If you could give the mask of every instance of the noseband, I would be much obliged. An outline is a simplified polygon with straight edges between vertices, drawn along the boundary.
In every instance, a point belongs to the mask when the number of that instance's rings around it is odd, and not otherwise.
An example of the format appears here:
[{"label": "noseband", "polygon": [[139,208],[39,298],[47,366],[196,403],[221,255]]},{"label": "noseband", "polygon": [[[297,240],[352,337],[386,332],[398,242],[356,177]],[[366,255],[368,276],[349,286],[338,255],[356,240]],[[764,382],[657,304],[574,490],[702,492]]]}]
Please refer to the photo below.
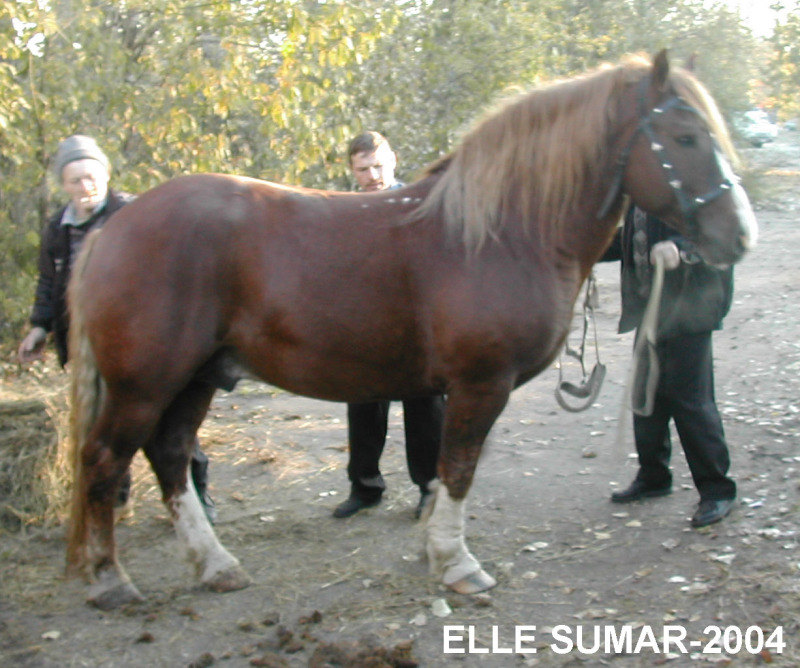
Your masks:
[{"label": "noseband", "polygon": [[650,148],[657,158],[666,177],[667,182],[674,192],[687,225],[694,226],[697,213],[700,208],[712,202],[731,189],[733,185],[729,179],[723,179],[721,183],[704,195],[693,197],[686,192],[664,145],[658,140],[653,127],[653,120],[670,109],[685,110],[700,116],[700,112],[676,95],[668,99],[662,104],[646,112],[646,93],[650,78],[646,78],[641,81],[638,106],[639,123],[625,148],[617,159],[616,170],[609,190],[597,214],[598,219],[606,218],[622,188],[622,183],[629,158],[635,142],[640,132],[645,134],[650,143]]}]

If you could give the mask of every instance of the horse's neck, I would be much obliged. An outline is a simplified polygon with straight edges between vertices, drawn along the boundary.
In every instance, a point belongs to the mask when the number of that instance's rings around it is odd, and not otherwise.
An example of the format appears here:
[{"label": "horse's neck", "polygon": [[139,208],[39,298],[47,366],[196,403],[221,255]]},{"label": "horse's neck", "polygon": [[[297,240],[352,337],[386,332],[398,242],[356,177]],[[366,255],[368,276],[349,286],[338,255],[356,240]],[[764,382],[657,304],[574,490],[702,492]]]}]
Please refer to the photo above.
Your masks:
[{"label": "horse's neck", "polygon": [[[557,228],[557,245],[560,256],[573,258],[581,268],[581,272],[584,278],[604,253],[610,242],[617,224],[620,219],[624,202],[622,196],[612,205],[609,211],[602,219],[597,218],[602,198],[598,196],[588,196],[580,201],[580,210],[569,213]],[[603,192],[604,184],[600,183],[587,191],[597,193]]]},{"label": "horse's neck", "polygon": [[579,285],[600,258],[610,242],[620,211],[620,206],[616,206],[610,215],[601,220],[597,220],[597,210],[600,205],[599,197],[588,197],[581,201],[579,210],[571,211],[555,226],[548,221],[544,224],[531,221],[522,222],[519,216],[510,216],[501,227],[506,238],[506,243],[529,248],[531,254],[543,258],[557,269],[559,276],[578,280]]}]

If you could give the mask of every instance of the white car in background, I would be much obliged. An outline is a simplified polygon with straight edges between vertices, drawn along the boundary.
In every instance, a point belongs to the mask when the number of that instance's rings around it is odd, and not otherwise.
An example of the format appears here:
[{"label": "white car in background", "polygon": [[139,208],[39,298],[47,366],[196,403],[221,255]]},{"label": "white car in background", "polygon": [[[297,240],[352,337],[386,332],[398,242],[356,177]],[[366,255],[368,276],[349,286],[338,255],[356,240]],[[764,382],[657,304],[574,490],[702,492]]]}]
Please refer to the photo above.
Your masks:
[{"label": "white car in background", "polygon": [[770,121],[766,112],[757,109],[744,112],[735,124],[742,137],[751,144],[756,147],[760,147],[764,144],[775,140],[777,136],[778,130],[777,126]]}]

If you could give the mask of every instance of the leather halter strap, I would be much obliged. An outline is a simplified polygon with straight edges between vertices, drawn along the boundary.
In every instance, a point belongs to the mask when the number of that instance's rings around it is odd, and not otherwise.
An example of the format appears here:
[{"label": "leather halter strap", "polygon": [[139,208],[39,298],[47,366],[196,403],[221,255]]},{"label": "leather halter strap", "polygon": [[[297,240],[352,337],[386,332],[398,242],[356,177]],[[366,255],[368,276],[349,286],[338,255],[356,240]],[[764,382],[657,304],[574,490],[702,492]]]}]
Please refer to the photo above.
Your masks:
[{"label": "leather halter strap", "polygon": [[653,127],[653,119],[671,109],[686,111],[702,116],[700,112],[675,94],[660,105],[648,111],[646,105],[646,94],[650,78],[646,77],[640,83],[638,106],[639,124],[616,161],[616,170],[607,194],[597,214],[598,219],[606,218],[621,191],[624,175],[631,152],[640,132],[645,134],[650,143],[650,148],[657,158],[665,175],[668,184],[674,192],[687,225],[692,226],[696,224],[696,216],[699,209],[715,200],[731,189],[734,185],[727,179],[723,179],[719,184],[703,195],[693,197],[684,189],[682,181],[669,157],[665,146],[658,140]]}]

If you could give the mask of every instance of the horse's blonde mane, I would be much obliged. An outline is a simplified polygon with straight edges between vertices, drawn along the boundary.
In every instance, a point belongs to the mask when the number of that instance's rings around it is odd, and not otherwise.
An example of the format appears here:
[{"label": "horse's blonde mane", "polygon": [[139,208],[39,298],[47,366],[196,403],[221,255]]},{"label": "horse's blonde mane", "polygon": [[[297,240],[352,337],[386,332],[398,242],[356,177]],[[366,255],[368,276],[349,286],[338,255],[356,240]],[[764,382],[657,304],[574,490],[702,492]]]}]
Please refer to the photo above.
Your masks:
[{"label": "horse's blonde mane", "polygon": [[[628,56],[616,66],[605,65],[579,77],[550,83],[502,103],[477,122],[454,151],[428,169],[429,174],[441,172],[440,178],[418,210],[419,215],[440,215],[450,229],[460,231],[468,247],[478,247],[497,232],[504,212],[519,216],[524,221],[540,221],[542,238],[547,239],[584,191],[584,187],[610,163],[607,153],[609,126],[616,110],[612,104],[621,89],[645,76],[653,66],[644,56]],[[671,69],[670,78],[678,93],[705,115],[710,128],[726,151],[732,153],[727,131],[716,105],[700,83],[685,70]]]},{"label": "horse's blonde mane", "polygon": [[679,96],[704,115],[707,124],[710,132],[714,136],[723,152],[734,165],[738,165],[739,161],[726,124],[720,111],[707,89],[687,70],[675,69],[671,71],[671,79]]}]

